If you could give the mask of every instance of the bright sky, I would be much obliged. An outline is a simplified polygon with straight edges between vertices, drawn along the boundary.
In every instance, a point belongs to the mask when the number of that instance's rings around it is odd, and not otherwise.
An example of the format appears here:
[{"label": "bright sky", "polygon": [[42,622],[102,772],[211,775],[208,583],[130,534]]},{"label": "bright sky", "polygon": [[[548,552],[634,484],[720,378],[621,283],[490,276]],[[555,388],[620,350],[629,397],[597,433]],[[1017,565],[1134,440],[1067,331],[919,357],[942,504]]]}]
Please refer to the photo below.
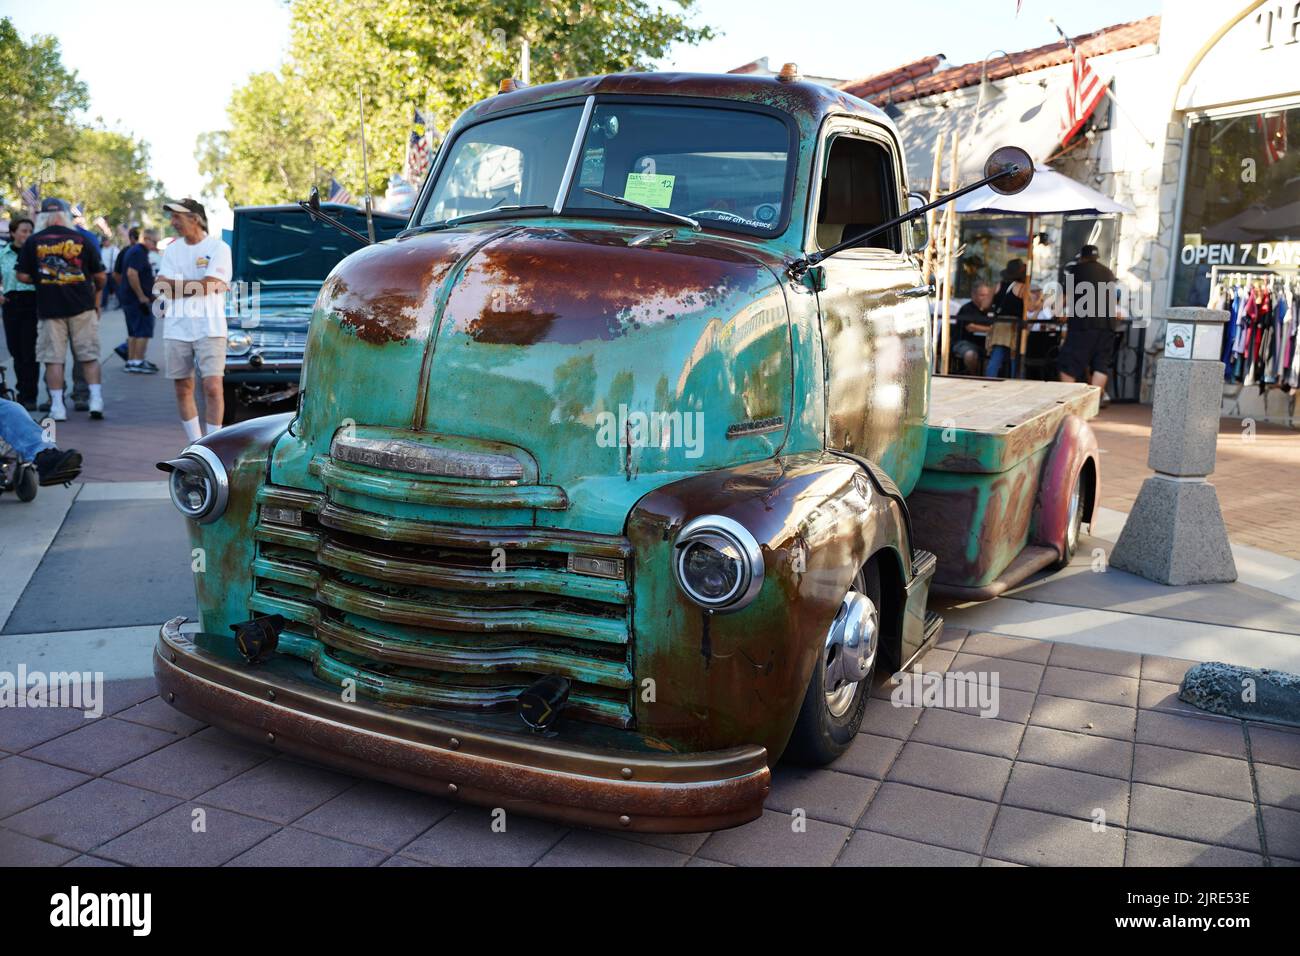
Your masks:
[{"label": "bright sky", "polygon": [[[193,155],[198,134],[224,126],[229,94],[251,73],[277,67],[288,41],[288,5],[282,0],[224,0],[217,4],[195,0],[169,0],[141,8],[105,0],[61,0],[57,3],[0,0],[0,15],[11,17],[21,34],[50,33],[59,38],[64,60],[88,84],[92,100],[90,115],[145,139],[150,145],[154,176],[163,181],[170,196],[198,195],[203,184]],[[1055,41],[1057,35],[1046,19],[1052,15],[1071,36],[1160,12],[1161,0],[1024,0],[1018,17],[1013,0],[699,0],[693,21],[715,27],[724,35],[700,46],[678,48],[661,67],[719,73],[767,54],[775,66],[793,60],[808,74],[853,78],[879,72],[926,55],[942,53],[954,64],[982,60],[992,50],[1014,51]],[[221,211],[213,210],[217,222],[225,218]]]}]

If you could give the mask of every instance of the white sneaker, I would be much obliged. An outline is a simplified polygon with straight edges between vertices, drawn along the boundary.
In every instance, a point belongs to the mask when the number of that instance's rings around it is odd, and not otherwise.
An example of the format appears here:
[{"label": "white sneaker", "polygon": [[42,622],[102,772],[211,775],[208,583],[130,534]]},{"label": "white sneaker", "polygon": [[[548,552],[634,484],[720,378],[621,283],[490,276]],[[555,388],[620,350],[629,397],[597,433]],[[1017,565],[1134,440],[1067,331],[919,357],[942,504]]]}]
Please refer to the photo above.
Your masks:
[{"label": "white sneaker", "polygon": [[59,403],[57,404],[52,404],[49,413],[49,417],[56,422],[62,422],[67,420],[67,412],[64,404]]},{"label": "white sneaker", "polygon": [[102,395],[99,395],[90,397],[89,404],[89,414],[91,419],[102,419],[103,415],[104,405]]}]

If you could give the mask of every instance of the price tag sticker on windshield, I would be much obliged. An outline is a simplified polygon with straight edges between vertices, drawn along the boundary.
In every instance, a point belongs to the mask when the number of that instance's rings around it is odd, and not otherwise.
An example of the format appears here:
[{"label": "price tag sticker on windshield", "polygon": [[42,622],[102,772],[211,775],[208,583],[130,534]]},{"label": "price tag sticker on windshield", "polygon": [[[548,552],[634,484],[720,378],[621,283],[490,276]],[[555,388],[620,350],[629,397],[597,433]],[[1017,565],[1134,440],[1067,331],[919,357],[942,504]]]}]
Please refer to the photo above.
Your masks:
[{"label": "price tag sticker on windshield", "polygon": [[657,208],[669,208],[671,201],[675,179],[675,175],[639,173],[629,173],[623,198]]}]

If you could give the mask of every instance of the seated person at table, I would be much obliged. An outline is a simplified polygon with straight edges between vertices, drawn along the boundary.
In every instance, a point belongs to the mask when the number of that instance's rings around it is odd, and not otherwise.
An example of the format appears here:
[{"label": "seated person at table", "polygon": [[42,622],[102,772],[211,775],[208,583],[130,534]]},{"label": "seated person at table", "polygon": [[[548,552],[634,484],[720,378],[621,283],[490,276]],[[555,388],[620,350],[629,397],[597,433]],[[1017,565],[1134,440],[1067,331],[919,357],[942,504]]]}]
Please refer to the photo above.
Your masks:
[{"label": "seated person at table", "polygon": [[953,356],[958,362],[958,371],[972,375],[979,375],[983,364],[984,352],[983,343],[992,326],[991,318],[994,314],[992,307],[994,288],[990,283],[981,281],[972,286],[971,299],[960,308],[956,315],[956,340],[953,350]]},{"label": "seated person at table", "polygon": [[[1002,280],[994,297],[993,307],[996,315],[1021,319],[1025,313],[1024,295],[1025,291],[1026,268],[1023,259],[1011,259],[1000,275]],[[1014,322],[996,321],[988,338],[989,355],[985,371],[986,377],[999,377],[1002,373],[1004,365],[1010,366],[1011,353],[1017,343],[1019,325]],[[1009,370],[1013,376],[1016,370],[1012,366]]]}]

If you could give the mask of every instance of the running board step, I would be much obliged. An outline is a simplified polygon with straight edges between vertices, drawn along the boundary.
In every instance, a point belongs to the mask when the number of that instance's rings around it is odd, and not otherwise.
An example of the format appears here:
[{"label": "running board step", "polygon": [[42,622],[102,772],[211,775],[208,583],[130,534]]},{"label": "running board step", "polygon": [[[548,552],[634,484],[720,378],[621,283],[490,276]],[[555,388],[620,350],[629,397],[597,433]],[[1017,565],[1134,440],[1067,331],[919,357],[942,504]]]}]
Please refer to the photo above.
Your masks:
[{"label": "running board step", "polygon": [[924,579],[932,576],[937,566],[937,558],[931,551],[919,550],[914,553],[912,564],[912,572],[913,578],[920,577]]},{"label": "running board step", "polygon": [[937,637],[944,627],[944,620],[941,615],[934,611],[927,611],[924,623],[924,635],[923,646],[928,645],[931,640]]}]

